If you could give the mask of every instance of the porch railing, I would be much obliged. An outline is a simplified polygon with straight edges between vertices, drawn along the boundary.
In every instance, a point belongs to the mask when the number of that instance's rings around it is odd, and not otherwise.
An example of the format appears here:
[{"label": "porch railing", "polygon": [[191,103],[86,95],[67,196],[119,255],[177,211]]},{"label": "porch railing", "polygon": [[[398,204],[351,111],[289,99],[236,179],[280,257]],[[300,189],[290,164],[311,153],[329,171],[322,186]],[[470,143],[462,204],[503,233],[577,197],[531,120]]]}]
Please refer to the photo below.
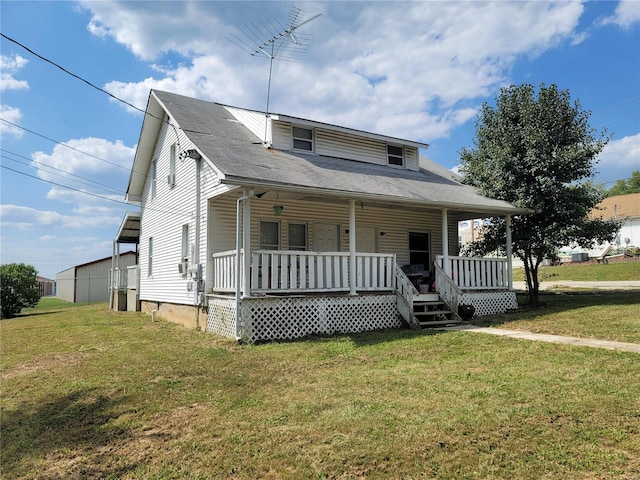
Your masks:
[{"label": "porch railing", "polygon": [[[250,287],[252,293],[281,293],[331,291],[349,291],[349,252],[317,252],[270,250],[260,250],[252,253],[251,260]],[[361,291],[394,290],[394,276],[395,254],[356,253],[356,288]],[[213,254],[213,266],[212,289],[217,292],[234,292],[236,285],[236,250]]]},{"label": "porch railing", "polygon": [[112,289],[116,290],[137,289],[138,283],[138,265],[132,265],[134,266],[121,267],[114,269],[110,269],[110,282]]},{"label": "porch railing", "polygon": [[460,297],[462,296],[462,291],[450,275],[447,274],[443,269],[441,260],[434,263],[436,289],[440,297],[457,316]]},{"label": "porch railing", "polygon": [[[463,290],[504,290],[509,288],[507,259],[501,258],[448,257],[449,265],[450,277],[454,285]],[[436,266],[438,266],[444,271],[445,269],[443,256],[436,256]],[[440,291],[440,282],[436,279],[436,284]]]},{"label": "porch railing", "polygon": [[413,312],[414,299],[419,295],[418,291],[400,267],[396,263],[394,269],[396,283],[397,303],[397,307],[400,314],[406,322],[415,327],[419,327],[419,324]]}]

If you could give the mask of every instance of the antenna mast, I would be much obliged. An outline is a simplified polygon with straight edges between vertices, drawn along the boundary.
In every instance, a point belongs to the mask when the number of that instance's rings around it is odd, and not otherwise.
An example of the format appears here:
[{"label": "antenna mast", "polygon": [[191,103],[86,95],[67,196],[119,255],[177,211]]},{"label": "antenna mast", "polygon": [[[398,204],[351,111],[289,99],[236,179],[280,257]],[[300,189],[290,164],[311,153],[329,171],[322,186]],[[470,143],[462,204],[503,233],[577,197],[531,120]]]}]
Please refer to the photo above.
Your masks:
[{"label": "antenna mast", "polygon": [[279,59],[291,61],[296,61],[295,53],[299,51],[304,52],[308,46],[302,41],[309,36],[298,31],[302,26],[321,16],[321,12],[305,20],[302,10],[294,7],[290,12],[287,26],[282,25],[279,21],[260,21],[260,26],[253,23],[244,26],[244,30],[239,29],[242,36],[230,34],[227,39],[253,57],[263,53],[270,61],[265,114],[264,144],[267,144],[267,133],[273,65],[274,59]]}]

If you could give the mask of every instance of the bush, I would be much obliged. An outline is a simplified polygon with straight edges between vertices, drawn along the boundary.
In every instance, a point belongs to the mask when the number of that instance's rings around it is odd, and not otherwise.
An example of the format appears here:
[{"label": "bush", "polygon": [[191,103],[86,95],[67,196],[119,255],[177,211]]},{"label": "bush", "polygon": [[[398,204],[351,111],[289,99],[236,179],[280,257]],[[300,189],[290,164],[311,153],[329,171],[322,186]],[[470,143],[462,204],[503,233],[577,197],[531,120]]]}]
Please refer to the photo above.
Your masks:
[{"label": "bush", "polygon": [[37,279],[37,272],[33,266],[22,263],[13,263],[0,266],[0,297],[1,309],[0,318],[12,318],[19,314],[23,308],[36,306],[39,300],[39,287]]}]

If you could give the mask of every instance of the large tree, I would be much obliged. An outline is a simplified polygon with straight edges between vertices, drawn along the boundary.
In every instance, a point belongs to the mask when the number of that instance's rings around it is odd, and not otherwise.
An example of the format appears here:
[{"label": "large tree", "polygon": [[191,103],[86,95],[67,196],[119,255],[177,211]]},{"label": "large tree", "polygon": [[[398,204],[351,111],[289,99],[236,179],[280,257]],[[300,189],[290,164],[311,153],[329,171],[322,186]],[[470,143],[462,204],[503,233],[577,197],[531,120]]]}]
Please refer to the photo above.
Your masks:
[{"label": "large tree", "polygon": [[614,186],[607,192],[607,196],[626,195],[624,194],[640,193],[640,170],[636,170],[632,172],[630,179],[622,179],[618,180]]},{"label": "large tree", "polygon": [[[610,136],[604,131],[598,134],[588,123],[590,113],[582,109],[578,101],[572,102],[568,91],[542,85],[536,95],[534,85],[525,84],[501,89],[495,107],[485,103],[478,114],[473,148],[463,148],[461,152],[461,170],[466,183],[474,185],[486,196],[507,201],[518,207],[529,209],[534,213],[514,217],[512,223],[513,254],[524,261],[530,304],[539,304],[539,289],[538,268],[544,259],[553,257],[559,248],[573,243],[587,248],[598,242],[612,240],[619,227],[618,223],[589,218],[588,214],[605,195],[604,191],[589,180],[593,177],[596,158],[608,141]],[[482,239],[472,244],[470,250],[475,254],[485,254],[505,245],[506,230],[504,218],[493,218],[485,227]]]},{"label": "large tree", "polygon": [[39,287],[37,279],[37,271],[33,266],[22,263],[14,263],[10,264],[5,264],[0,266],[0,293],[1,311],[0,318],[10,318],[14,317],[21,312],[22,308],[29,307],[33,307],[39,302]]}]

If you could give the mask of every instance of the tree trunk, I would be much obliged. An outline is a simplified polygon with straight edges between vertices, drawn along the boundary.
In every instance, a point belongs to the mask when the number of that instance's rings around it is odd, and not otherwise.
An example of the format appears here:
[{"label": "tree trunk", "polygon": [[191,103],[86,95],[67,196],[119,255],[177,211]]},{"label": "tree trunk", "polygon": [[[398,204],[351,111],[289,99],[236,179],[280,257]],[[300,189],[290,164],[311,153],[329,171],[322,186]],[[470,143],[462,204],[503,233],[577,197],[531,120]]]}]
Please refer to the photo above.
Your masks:
[{"label": "tree trunk", "polygon": [[527,286],[529,294],[529,305],[535,307],[539,306],[539,291],[538,268],[540,262],[530,254],[525,255],[524,264],[526,276]]}]

